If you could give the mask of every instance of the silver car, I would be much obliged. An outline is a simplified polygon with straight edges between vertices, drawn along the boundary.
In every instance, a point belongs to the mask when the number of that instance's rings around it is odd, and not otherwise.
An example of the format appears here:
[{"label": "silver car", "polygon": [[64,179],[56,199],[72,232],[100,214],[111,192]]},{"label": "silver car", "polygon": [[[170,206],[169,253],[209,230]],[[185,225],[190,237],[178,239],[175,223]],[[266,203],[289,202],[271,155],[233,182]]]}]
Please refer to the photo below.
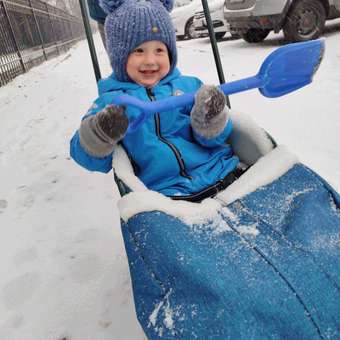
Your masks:
[{"label": "silver car", "polygon": [[282,28],[284,33],[286,40],[293,42],[304,41],[318,38],[324,29],[325,21],[340,17],[340,0],[241,0],[225,0],[224,11],[224,15],[230,26],[230,32],[239,33],[246,42],[255,43],[264,40],[271,31],[278,33]]}]

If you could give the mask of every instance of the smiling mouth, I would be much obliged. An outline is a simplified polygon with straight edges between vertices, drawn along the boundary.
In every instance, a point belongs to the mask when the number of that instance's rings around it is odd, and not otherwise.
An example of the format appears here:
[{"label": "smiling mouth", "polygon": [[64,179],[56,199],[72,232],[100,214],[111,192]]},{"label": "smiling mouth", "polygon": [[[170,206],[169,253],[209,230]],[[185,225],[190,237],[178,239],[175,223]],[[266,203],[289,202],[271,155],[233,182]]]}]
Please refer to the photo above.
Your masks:
[{"label": "smiling mouth", "polygon": [[152,75],[158,72],[158,70],[141,70],[140,73],[142,73],[144,75]]}]

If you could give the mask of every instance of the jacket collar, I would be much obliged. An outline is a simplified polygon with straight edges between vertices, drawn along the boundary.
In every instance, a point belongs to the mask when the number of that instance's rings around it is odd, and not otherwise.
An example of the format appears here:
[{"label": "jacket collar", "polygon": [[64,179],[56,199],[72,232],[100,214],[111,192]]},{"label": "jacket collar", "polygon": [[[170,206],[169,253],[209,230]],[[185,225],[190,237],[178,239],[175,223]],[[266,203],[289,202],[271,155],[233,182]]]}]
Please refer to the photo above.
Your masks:
[{"label": "jacket collar", "polygon": [[[118,81],[115,77],[113,73],[108,77],[100,80],[99,79],[98,85],[98,89],[99,95],[110,91],[114,91],[123,90],[121,91],[130,90],[134,90],[142,87],[142,86],[136,83],[132,82],[124,82]],[[158,83],[156,84],[154,88],[156,88],[165,84],[180,76],[180,71],[176,68]]]}]

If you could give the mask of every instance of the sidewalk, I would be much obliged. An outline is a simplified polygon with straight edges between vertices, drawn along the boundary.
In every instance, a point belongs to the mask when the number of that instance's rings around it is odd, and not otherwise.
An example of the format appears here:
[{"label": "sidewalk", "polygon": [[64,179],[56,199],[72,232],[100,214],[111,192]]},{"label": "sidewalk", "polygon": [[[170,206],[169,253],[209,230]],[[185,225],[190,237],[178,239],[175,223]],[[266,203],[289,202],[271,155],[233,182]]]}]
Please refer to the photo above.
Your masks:
[{"label": "sidewalk", "polygon": [[[0,339],[13,340],[57,340],[64,339],[81,340],[144,339],[136,320],[130,285],[128,267],[120,231],[119,217],[115,204],[119,194],[115,191],[112,173],[107,175],[90,173],[76,165],[69,157],[69,141],[82,116],[96,96],[96,88],[86,41],[81,41],[67,53],[48,61],[16,79],[0,90],[0,137],[0,169],[1,175],[0,198],[0,224],[2,233],[0,247]],[[102,58],[106,56],[103,48],[98,52]],[[96,42],[100,49],[100,38],[98,34]]]}]

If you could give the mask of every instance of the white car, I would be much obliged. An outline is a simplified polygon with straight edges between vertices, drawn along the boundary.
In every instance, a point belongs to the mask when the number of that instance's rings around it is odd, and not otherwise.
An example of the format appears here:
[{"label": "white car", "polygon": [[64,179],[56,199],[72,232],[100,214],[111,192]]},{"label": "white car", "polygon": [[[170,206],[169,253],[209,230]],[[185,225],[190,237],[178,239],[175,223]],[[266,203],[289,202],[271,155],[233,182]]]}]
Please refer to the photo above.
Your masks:
[{"label": "white car", "polygon": [[193,0],[188,4],[183,6],[177,7],[171,12],[172,21],[176,31],[176,35],[178,39],[185,38],[192,39],[198,37],[194,27],[193,21],[196,10],[201,7],[201,0]]},{"label": "white car", "polygon": [[[214,0],[209,3],[210,14],[214,29],[216,39],[221,39],[225,34],[225,33],[229,31],[229,25],[224,17],[223,8],[224,4],[224,0]],[[208,36],[208,30],[206,21],[204,13],[202,6],[196,10],[194,18],[194,24],[195,30],[199,36]]]}]

